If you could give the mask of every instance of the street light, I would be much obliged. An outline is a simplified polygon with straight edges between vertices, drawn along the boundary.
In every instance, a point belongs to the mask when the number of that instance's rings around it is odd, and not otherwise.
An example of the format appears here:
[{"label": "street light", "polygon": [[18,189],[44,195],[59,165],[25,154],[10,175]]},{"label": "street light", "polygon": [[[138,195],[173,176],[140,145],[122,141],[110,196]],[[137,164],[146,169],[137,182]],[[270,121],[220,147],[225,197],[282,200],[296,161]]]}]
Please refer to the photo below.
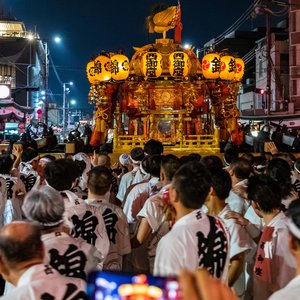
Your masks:
[{"label": "street light", "polygon": [[67,105],[68,107],[67,112],[68,110],[68,115],[67,126],[68,124],[67,128],[69,128],[71,121],[71,113],[72,115],[71,111],[73,110],[69,109],[72,107],[69,107],[76,104],[76,100],[74,99],[70,99],[72,100],[68,101],[68,105]]},{"label": "street light", "polygon": [[[66,131],[66,113],[67,95],[69,94],[70,90],[70,86],[74,85],[73,84],[73,82],[65,82],[67,83],[63,83],[63,118],[62,123],[63,126],[62,131],[64,135]],[[68,116],[69,114],[69,101],[68,103]],[[68,126],[69,124],[69,117],[68,119]]]},{"label": "street light", "polygon": [[[34,34],[30,33],[26,36],[29,41],[39,41],[43,50],[44,56],[44,70],[43,74],[44,78],[44,91],[45,93],[43,98],[45,105],[45,122],[47,126],[48,124],[48,112],[49,108],[48,101],[48,97],[49,93],[48,88],[49,68],[49,60],[48,58],[50,54],[49,52],[48,43],[49,39],[41,39],[39,35],[36,33]],[[30,63],[28,67],[27,68],[27,84],[28,86],[30,82],[31,84],[31,78],[29,78],[29,69],[32,65],[31,60],[31,42],[30,44]],[[52,39],[55,43],[59,43],[61,42],[61,38],[57,36]],[[27,106],[29,106],[29,94],[27,94]]]}]

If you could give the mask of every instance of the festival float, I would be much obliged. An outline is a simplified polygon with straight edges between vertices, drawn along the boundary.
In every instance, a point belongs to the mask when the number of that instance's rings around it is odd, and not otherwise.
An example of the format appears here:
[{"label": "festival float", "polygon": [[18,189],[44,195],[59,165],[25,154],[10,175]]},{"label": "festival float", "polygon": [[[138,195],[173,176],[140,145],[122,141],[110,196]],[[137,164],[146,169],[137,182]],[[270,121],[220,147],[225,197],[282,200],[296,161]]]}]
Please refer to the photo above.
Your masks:
[{"label": "festival float", "polygon": [[[134,48],[135,52],[131,59],[120,53],[102,53],[87,64],[87,76],[91,85],[88,97],[90,103],[95,104],[96,108],[94,116],[95,125],[90,144],[95,147],[105,143],[109,130],[113,130],[113,149],[114,153],[129,151],[134,147],[143,145],[150,139],[160,140],[164,145],[166,150],[173,151],[209,153],[218,153],[220,149],[220,140],[227,140],[229,136],[238,141],[240,138],[238,122],[239,113],[236,104],[237,97],[244,71],[244,64],[242,60],[227,53],[207,52],[200,62],[193,49],[186,49],[181,43],[181,14],[180,3],[176,6],[172,6],[155,13],[147,18],[148,29],[150,33],[162,33],[162,38],[158,39],[153,43],[138,48]],[[166,32],[175,28],[174,39],[167,38]]]}]

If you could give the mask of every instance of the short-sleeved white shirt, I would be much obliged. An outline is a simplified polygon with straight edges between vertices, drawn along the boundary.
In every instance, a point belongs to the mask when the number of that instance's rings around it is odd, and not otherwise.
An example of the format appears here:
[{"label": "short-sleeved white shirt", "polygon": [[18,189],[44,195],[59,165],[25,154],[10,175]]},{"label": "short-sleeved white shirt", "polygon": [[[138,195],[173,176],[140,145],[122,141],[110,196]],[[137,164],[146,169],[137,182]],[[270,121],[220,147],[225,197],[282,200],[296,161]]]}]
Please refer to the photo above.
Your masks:
[{"label": "short-sleeved white shirt", "polygon": [[249,206],[249,204],[247,201],[247,199],[242,197],[235,192],[234,189],[240,189],[238,188],[245,189],[246,189],[248,184],[248,180],[247,179],[243,180],[234,185],[226,201],[230,207],[231,210],[242,214],[243,216]]},{"label": "short-sleeved white shirt", "polygon": [[[265,226],[256,252],[263,251],[264,255],[263,259],[261,255],[256,255],[256,262],[254,267],[253,284],[253,295],[255,300],[262,300],[267,299],[273,293],[286,286],[289,281],[295,276],[296,268],[296,260],[289,250],[288,241],[289,232],[286,223],[286,217],[282,211],[276,216],[274,217],[270,223]],[[270,229],[273,230],[271,238],[267,241],[262,241],[265,231]],[[269,270],[263,267],[263,260],[266,260],[270,265]]]},{"label": "short-sleeved white shirt", "polygon": [[132,171],[128,171],[130,172],[125,173],[122,177],[120,182],[118,192],[116,197],[122,202],[124,201],[124,198],[128,187],[132,184],[133,184],[133,179],[134,181],[135,173]]},{"label": "short-sleeved white shirt", "polygon": [[66,225],[72,229],[71,235],[76,238],[80,237],[90,244],[94,245],[97,249],[102,254],[104,258],[108,255],[109,247],[110,245],[106,230],[105,224],[103,218],[98,209],[92,206],[90,206],[83,200],[79,198],[73,193],[69,191],[63,191],[62,193],[64,197],[65,207],[65,213],[64,217]]},{"label": "short-sleeved white shirt", "polygon": [[227,204],[222,211],[218,214],[218,217],[221,218],[230,235],[230,259],[239,254],[251,249],[251,246],[249,242],[249,237],[247,233],[244,228],[240,225],[236,223],[234,219],[226,219],[225,217],[227,213],[231,211],[230,207]]},{"label": "short-sleeved white shirt", "polygon": [[[224,223],[230,235],[230,259],[237,255],[241,253],[247,253],[251,250],[252,246],[250,240],[251,239],[246,231],[244,227],[236,223],[234,219],[225,219],[225,215],[232,210],[230,208],[227,204],[222,211],[218,215]],[[237,295],[240,297],[244,294],[246,288],[245,285],[245,278],[243,271],[234,284],[233,287]]]},{"label": "short-sleeved white shirt", "polygon": [[113,271],[122,271],[123,256],[131,252],[131,249],[128,224],[126,217],[122,209],[115,205],[105,201],[100,201],[88,199],[86,199],[87,204],[91,205],[98,209],[104,220],[110,244],[109,252],[104,262],[103,269]]},{"label": "short-sleeved white shirt", "polygon": [[26,194],[26,190],[24,185],[22,181],[18,178],[7,175],[0,174],[0,185],[1,193],[0,198],[2,198],[0,207],[1,217],[1,226],[5,225],[17,220],[22,220],[22,213],[21,206],[22,208],[23,199]]},{"label": "short-sleeved white shirt", "polygon": [[[127,196],[125,204],[123,210],[127,218],[128,223],[134,223],[136,220],[135,216],[132,213],[133,206],[135,201],[139,201],[142,203],[148,198],[150,194],[151,188],[157,184],[160,178],[154,177],[147,182],[136,185],[130,192]],[[142,204],[141,206],[140,208],[142,208]]]},{"label": "short-sleeved white shirt", "polygon": [[214,218],[217,231],[218,237],[213,240],[220,243],[218,247],[214,242],[212,247],[208,250],[207,242],[208,234],[212,232],[208,216],[200,210],[195,210],[181,218],[176,222],[170,232],[163,237],[158,244],[154,268],[154,275],[165,276],[178,275],[182,268],[186,268],[191,271],[194,271],[203,265],[203,258],[209,257],[213,249],[220,251],[215,255],[213,261],[215,268],[213,271],[214,274],[219,276],[223,281],[227,281],[227,277],[229,262],[229,237],[228,233],[220,219]]},{"label": "short-sleeved white shirt", "polygon": [[74,238],[70,236],[64,232],[58,232],[58,231],[42,235],[42,240],[45,246],[45,254],[44,263],[51,265],[55,269],[64,276],[80,278],[86,280],[88,273],[96,269],[98,265],[103,260],[103,256],[94,246],[89,244],[81,238]]},{"label": "short-sleeved white shirt", "polygon": [[84,293],[86,284],[83,280],[76,278],[65,277],[58,273],[55,269],[48,265],[39,264],[31,267],[24,272],[19,279],[16,287],[10,292],[6,295],[0,298],[2,300],[25,300],[48,299],[64,299],[68,300],[73,299],[84,299],[85,291]]},{"label": "short-sleeved white shirt", "polygon": [[153,197],[148,198],[138,215],[138,218],[145,218],[152,230],[152,234],[147,242],[148,243],[147,248],[148,259],[150,267],[150,272],[153,273],[155,254],[156,256],[156,249],[159,242],[161,238],[169,232],[170,226],[169,222],[165,220],[165,215],[163,209],[163,202],[162,198],[165,191],[168,190],[170,185],[166,185],[157,194],[152,196]]},{"label": "short-sleeved white shirt", "polygon": [[294,278],[282,289],[272,294],[269,300],[297,300],[299,299],[300,291],[300,275],[299,275]]}]

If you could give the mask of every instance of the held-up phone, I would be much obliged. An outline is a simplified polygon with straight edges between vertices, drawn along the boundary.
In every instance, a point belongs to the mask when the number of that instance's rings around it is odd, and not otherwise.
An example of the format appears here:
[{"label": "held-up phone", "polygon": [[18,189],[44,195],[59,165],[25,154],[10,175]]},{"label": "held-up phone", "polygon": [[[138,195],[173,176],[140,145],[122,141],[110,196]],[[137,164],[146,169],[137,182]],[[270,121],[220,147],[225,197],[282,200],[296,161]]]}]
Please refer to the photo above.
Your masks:
[{"label": "held-up phone", "polygon": [[142,274],[136,275],[125,273],[116,273],[97,271],[90,274],[88,278],[87,291],[90,300],[115,300],[119,299],[124,300],[137,300],[146,299],[152,300],[156,299],[163,300],[178,300],[182,299],[177,278],[173,277],[159,277]]}]

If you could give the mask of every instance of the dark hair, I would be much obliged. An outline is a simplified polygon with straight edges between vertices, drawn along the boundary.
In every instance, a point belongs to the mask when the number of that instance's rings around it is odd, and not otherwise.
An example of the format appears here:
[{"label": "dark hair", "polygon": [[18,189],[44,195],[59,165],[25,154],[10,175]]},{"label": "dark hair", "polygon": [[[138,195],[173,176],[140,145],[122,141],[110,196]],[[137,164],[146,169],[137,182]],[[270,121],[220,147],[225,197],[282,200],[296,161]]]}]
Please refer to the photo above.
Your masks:
[{"label": "dark hair", "polygon": [[56,160],[51,162],[46,165],[44,172],[46,181],[47,181],[49,185],[58,191],[68,190],[71,189],[73,183],[80,175],[80,171],[76,163],[71,160],[65,159],[58,159]]},{"label": "dark hair", "polygon": [[254,155],[251,153],[245,153],[243,154],[242,154],[241,158],[246,159],[250,164],[252,166],[254,162]]},{"label": "dark hair", "polygon": [[217,168],[222,169],[223,167],[223,163],[221,159],[218,156],[214,155],[209,155],[201,158],[200,162],[207,168]]},{"label": "dark hair", "polygon": [[149,140],[149,141],[145,143],[144,148],[144,152],[148,155],[158,155],[162,154],[164,149],[163,150],[163,145],[160,141],[152,139]]},{"label": "dark hair", "polygon": [[293,164],[296,160],[296,159],[295,155],[289,152],[278,152],[280,153],[275,153],[273,156],[273,158],[280,158],[288,162],[288,163],[291,168]]},{"label": "dark hair", "polygon": [[212,186],[215,192],[215,193],[220,200],[225,200],[229,195],[232,186],[232,182],[231,177],[228,172],[220,168],[210,168],[209,170],[212,182]]},{"label": "dark hair", "polygon": [[249,161],[245,160],[247,159],[239,158],[235,158],[237,159],[233,159],[230,164],[230,168],[234,173],[234,174],[238,179],[242,180],[246,179],[250,176],[251,172],[251,167]]},{"label": "dark hair", "polygon": [[43,243],[41,240],[41,234],[40,230],[38,226],[32,224],[31,226],[32,228],[27,233],[25,237],[14,239],[8,236],[1,232],[0,235],[0,251],[1,253],[7,261],[9,265],[13,265],[37,258],[43,258]]},{"label": "dark hair", "polygon": [[139,147],[135,147],[137,148],[133,148],[130,153],[131,158],[136,161],[142,161],[145,155],[143,149]]},{"label": "dark hair", "polygon": [[184,155],[180,157],[180,160],[182,165],[191,161],[189,156]]},{"label": "dark hair", "polygon": [[267,160],[265,156],[261,155],[259,156],[254,156],[252,168],[254,172],[259,174],[263,174],[266,168],[267,164]]},{"label": "dark hair", "polygon": [[[288,213],[287,211],[288,216],[299,230],[300,228],[300,200],[299,198],[293,201],[292,201],[288,208]],[[290,233],[296,240],[299,245],[300,245],[300,239],[296,237],[290,231]]]},{"label": "dark hair", "polygon": [[77,166],[78,166],[80,173],[81,176],[86,168],[86,164],[84,160],[76,160],[74,161]]},{"label": "dark hair", "polygon": [[272,158],[274,159],[270,160],[266,169],[266,174],[270,176],[276,182],[279,187],[281,192],[281,196],[283,199],[287,197],[291,194],[292,190],[291,175],[291,170],[288,162],[283,159],[279,158]]},{"label": "dark hair", "polygon": [[161,155],[151,155],[147,161],[148,162],[148,166],[147,167],[148,171],[147,171],[151,176],[158,177],[160,176],[160,172],[162,157]]},{"label": "dark hair", "polygon": [[0,156],[0,174],[9,174],[9,173],[11,170],[14,162],[10,155],[5,154]]},{"label": "dark hair", "polygon": [[202,156],[198,153],[191,153],[190,155],[189,153],[189,158],[192,160],[198,161],[199,162],[200,161]]},{"label": "dark hair", "polygon": [[29,147],[24,150],[23,151],[21,155],[21,159],[23,162],[27,162],[32,160],[34,158],[38,156],[38,151],[30,147]]},{"label": "dark hair", "polygon": [[109,189],[112,183],[112,172],[107,167],[101,166],[97,166],[90,170],[88,174],[88,187],[91,192],[96,195],[103,195],[108,192]]},{"label": "dark hair", "polygon": [[179,196],[181,202],[184,207],[188,208],[197,209],[201,207],[206,199],[210,189],[211,185],[211,180],[209,172],[205,168],[201,163],[197,162],[190,162],[181,166],[174,175],[172,184]]},{"label": "dark hair", "polygon": [[174,175],[181,165],[180,159],[174,155],[170,154],[163,156],[161,162],[161,167],[163,170],[167,180],[171,181]]},{"label": "dark hair", "polygon": [[276,209],[281,209],[281,198],[280,189],[277,183],[270,177],[266,175],[256,175],[249,178],[248,183],[248,187],[247,191],[249,200],[254,201],[258,203],[262,211],[266,213],[270,213]]},{"label": "dark hair", "polygon": [[239,156],[238,151],[232,148],[229,149],[224,152],[224,162],[228,163],[226,164],[231,164],[231,163],[233,160],[238,158]]}]

